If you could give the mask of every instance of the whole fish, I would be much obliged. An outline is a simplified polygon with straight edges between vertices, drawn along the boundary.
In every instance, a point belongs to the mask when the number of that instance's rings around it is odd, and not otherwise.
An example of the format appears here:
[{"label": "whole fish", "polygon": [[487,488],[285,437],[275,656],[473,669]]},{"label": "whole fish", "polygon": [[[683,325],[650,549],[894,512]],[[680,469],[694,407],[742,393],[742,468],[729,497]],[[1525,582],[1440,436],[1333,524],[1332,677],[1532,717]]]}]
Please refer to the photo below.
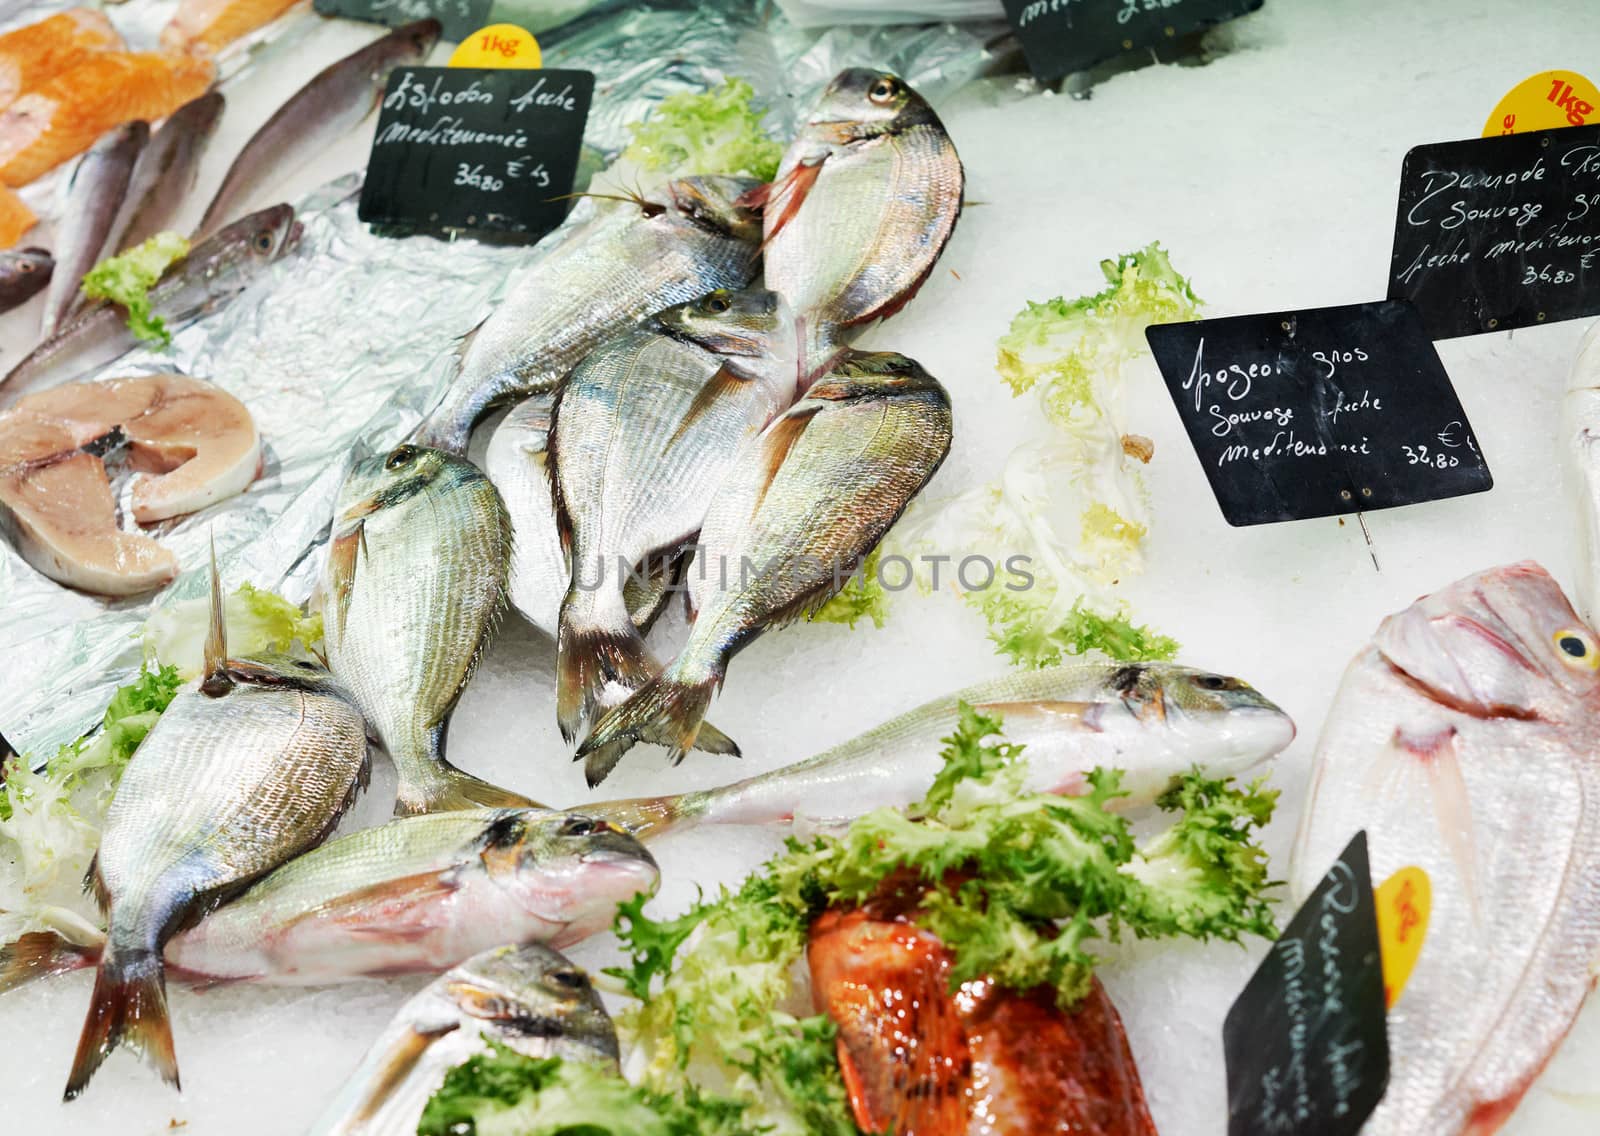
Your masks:
[{"label": "whole fish", "polygon": [[[667,310],[605,342],[575,369],[559,393],[551,437],[555,507],[571,563],[570,584],[561,606],[557,669],[557,718],[564,737],[572,741],[582,721],[593,717],[608,682],[635,690],[658,671],[634,625],[624,593],[624,571],[651,554],[677,549],[699,529],[710,499],[745,444],[786,405],[792,392],[793,363],[781,354],[787,325],[775,294],[760,290],[735,293],[720,290]],[[709,732],[703,742],[720,749]]]},{"label": "whole fish", "polygon": [[1291,870],[1291,884],[1303,899],[1353,836],[1365,829],[1375,886],[1404,866],[1420,867],[1430,880],[1431,908],[1420,956],[1387,1016],[1392,1069],[1386,1094],[1362,1132],[1367,1136],[1484,1136],[1499,1129],[1567,1033],[1594,983],[1593,963],[1600,954],[1600,759],[1593,742],[1600,729],[1600,644],[1544,569],[1528,561],[1469,576],[1387,618],[1347,670],[1320,738]]},{"label": "whole fish", "polygon": [[530,801],[458,770],[444,758],[447,719],[474,671],[504,603],[512,534],[499,494],[471,462],[441,451],[405,444],[357,463],[335,502],[332,539],[323,578],[326,650],[333,673],[353,692],[367,720],[395,764],[399,777],[396,813],[418,813],[479,805],[518,806]]},{"label": "whole fish", "polygon": [[214,89],[179,108],[156,130],[134,168],[125,199],[107,242],[106,255],[112,255],[141,243],[157,233],[168,230],[194,186],[203,153],[222,115],[226,98]]},{"label": "whole fish", "polygon": [[707,706],[724,679],[728,661],[766,630],[799,619],[835,595],[943,461],[951,441],[952,418],[948,394],[918,363],[896,353],[848,353],[795,404],[744,449],[710,501],[690,578],[690,599],[697,613],[686,643],[665,671],[601,717],[578,750],[591,786],[599,783],[637,740],[669,746],[676,761],[698,743]]},{"label": "whole fish", "polygon": [[441,26],[437,20],[427,19],[397,27],[376,41],[324,69],[284,103],[252,136],[231,164],[196,231],[196,240],[208,235],[237,214],[250,195],[265,192],[352,131],[377,107],[391,70],[398,65],[421,62],[441,36]]},{"label": "whole fish", "polygon": [[587,974],[555,951],[539,944],[495,947],[455,967],[406,1002],[370,1049],[340,1094],[311,1128],[312,1136],[397,1136],[414,1133],[429,1097],[440,1087],[448,1070],[488,1050],[491,1040],[527,1056],[602,1065],[618,1072],[619,1050],[615,1029]]},{"label": "whole fish", "polygon": [[106,255],[105,248],[126,195],[134,167],[149,139],[149,124],[141,120],[115,127],[94,144],[75,167],[69,184],[54,252],[59,271],[54,273],[47,295],[40,334],[47,339],[57,331],[78,296],[82,278]]},{"label": "whole fish", "polygon": [[25,303],[45,287],[51,278],[55,262],[49,251],[41,248],[30,248],[0,251],[0,314]]},{"label": "whole fish", "polygon": [[1563,403],[1563,436],[1566,441],[1566,484],[1575,501],[1580,533],[1580,561],[1576,568],[1578,608],[1590,622],[1594,622],[1600,598],[1600,322],[1596,322],[1585,334],[1571,370]]},{"label": "whole fish", "polygon": [[893,74],[855,68],[842,71],[824,92],[818,106],[789,147],[773,182],[748,198],[764,205],[764,284],[784,296],[794,313],[799,334],[802,384],[815,374],[838,348],[852,341],[872,321],[890,317],[912,299],[928,276],[952,234],[962,206],[964,172],[954,146],[936,114],[919,94]]},{"label": "whole fish", "polygon": [[[536,942],[562,948],[609,927],[619,903],[655,889],[659,875],[654,860],[637,840],[606,822],[575,813],[476,809],[401,818],[329,842],[291,861],[168,942],[164,958],[174,979],[202,984],[253,982],[274,985],[318,985],[371,976],[441,972],[491,947]],[[95,965],[104,941],[92,927],[69,926],[64,935],[38,931],[0,949],[0,992],[48,976]]]},{"label": "whole fish", "polygon": [[425,444],[464,454],[473,425],[492,406],[522,396],[552,390],[602,340],[642,317],[720,288],[741,289],[756,276],[759,257],[759,214],[734,202],[756,182],[732,177],[697,177],[674,181],[635,202],[582,201],[558,231],[542,240],[495,310],[462,340],[458,371],[445,394],[421,428],[417,439]]},{"label": "whole fish", "polygon": [[[253,281],[261,271],[294,247],[302,231],[290,205],[278,205],[241,219],[193,248],[188,256],[171,266],[150,292],[153,311],[175,327],[223,306]],[[0,402],[8,402],[37,387],[68,381],[110,362],[139,345],[120,306],[102,303],[87,307],[21,361],[0,382]]]},{"label": "whole fish", "polygon": [[1013,992],[984,977],[951,988],[952,955],[939,939],[915,925],[915,903],[897,896],[824,913],[810,929],[807,955],[814,1001],[836,1023],[839,1064],[857,1126],[867,1134],[895,1133],[918,1136],[1041,1136],[1052,1133],[1080,1136],[1157,1136],[1121,1019],[1099,981],[1073,1010],[1059,1009],[1053,988]]},{"label": "whole fish", "polygon": [[699,824],[779,824],[802,819],[823,825],[837,825],[879,807],[906,807],[922,799],[942,767],[941,742],[959,724],[962,703],[1004,719],[1007,737],[1025,747],[1030,790],[1072,794],[1086,787],[1086,775],[1098,766],[1123,770],[1124,809],[1150,805],[1175,777],[1197,766],[1216,777],[1238,775],[1282,751],[1294,739],[1294,724],[1280,708],[1239,679],[1167,663],[1125,664],[1110,662],[1073,664],[1001,676],[936,699],[804,761],[722,787],[679,795],[583,806],[646,839]]},{"label": "whole fish", "polygon": [[233,661],[226,656],[220,587],[213,558],[211,626],[205,653],[206,674],[196,687],[180,691],[134,753],[107,811],[90,879],[108,920],[108,938],[99,963],[91,1004],[63,1098],[77,1098],[106,1057],[125,1039],[176,1088],[178,1072],[166,1002],[163,950],[176,931],[209,907],[319,843],[329,834],[365,780],[367,765],[365,726],[357,709],[319,664],[280,657]]},{"label": "whole fish", "polygon": [[[555,640],[558,633],[560,607],[568,589],[571,573],[558,529],[548,466],[548,441],[554,405],[553,392],[523,400],[492,431],[484,456],[484,471],[503,498],[514,532],[514,545],[508,593],[511,603],[531,624]],[[653,555],[628,574],[623,594],[635,626],[643,634],[663,608],[678,577],[678,557]]]}]

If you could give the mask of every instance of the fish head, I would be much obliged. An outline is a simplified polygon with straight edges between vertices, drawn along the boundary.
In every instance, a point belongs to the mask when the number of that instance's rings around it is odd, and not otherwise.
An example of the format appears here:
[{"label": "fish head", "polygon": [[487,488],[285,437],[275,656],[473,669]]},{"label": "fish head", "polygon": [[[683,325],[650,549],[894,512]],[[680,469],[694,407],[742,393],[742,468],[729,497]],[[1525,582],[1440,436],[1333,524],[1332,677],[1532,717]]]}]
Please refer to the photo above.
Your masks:
[{"label": "fish head", "polygon": [[667,184],[666,193],[670,216],[674,222],[754,246],[760,242],[762,234],[761,210],[742,202],[745,195],[760,185],[755,180],[729,176],[700,176],[680,179]]},{"label": "fish head", "polygon": [[947,397],[942,385],[916,361],[898,353],[885,351],[870,352],[847,349],[836,357],[825,374],[808,388],[804,397],[837,402],[853,399],[903,395],[931,394]]},{"label": "fish head", "polygon": [[588,973],[548,946],[531,943],[496,948],[478,955],[448,972],[442,979],[443,992],[463,1014],[487,1024],[493,1032],[506,1037],[559,1037],[582,1044],[614,1059],[617,1047],[614,1028]]},{"label": "fish head", "polygon": [[1282,751],[1294,740],[1296,729],[1290,716],[1243,679],[1190,667],[1164,663],[1135,663],[1118,667],[1109,675],[1109,684],[1136,721],[1145,728],[1160,728],[1182,737],[1185,754],[1215,777],[1237,774]]},{"label": "fish head", "polygon": [[48,250],[37,247],[28,247],[10,254],[10,270],[16,274],[24,276],[47,272],[53,268],[54,262],[52,255]]},{"label": "fish head", "polygon": [[818,143],[833,142],[842,144],[901,131],[914,124],[933,120],[933,112],[928,103],[900,77],[890,72],[863,68],[849,68],[839,73],[828,86],[802,132]]},{"label": "fish head", "polygon": [[189,260],[198,262],[214,271],[231,266],[251,265],[257,267],[275,261],[295,246],[303,233],[303,225],[296,219],[294,209],[286,204],[278,204],[259,211],[233,222],[219,230],[190,253]]},{"label": "fish head", "polygon": [[1560,704],[1571,699],[1600,700],[1600,640],[1582,621],[1554,579],[1537,563],[1525,562],[1485,570],[1447,586],[1383,621],[1373,641],[1384,659],[1427,698],[1473,717],[1542,717],[1555,713]]},{"label": "fish head", "polygon": [[752,287],[738,292],[720,288],[695,300],[668,308],[657,314],[656,320],[674,337],[693,342],[718,355],[758,358],[770,357],[784,348],[792,337],[786,330],[789,326],[786,307],[777,293]]},{"label": "fish head", "polygon": [[621,826],[583,814],[527,809],[502,811],[498,820],[490,819],[482,858],[490,877],[526,911],[542,921],[565,926],[558,943],[573,943],[610,926],[618,904],[644,893],[653,893],[659,881],[659,867],[644,846]]},{"label": "fish head", "polygon": [[392,64],[408,60],[425,58],[441,38],[442,26],[438,20],[429,18],[409,23],[395,28],[380,42],[383,46],[382,57],[376,61],[379,68],[386,71]]},{"label": "fish head", "polygon": [[228,675],[238,684],[278,688],[333,695],[349,699],[348,695],[326,667],[317,661],[279,652],[263,652],[244,658],[228,660]]},{"label": "fish head", "polygon": [[412,499],[430,493],[445,492],[459,484],[482,481],[482,474],[466,459],[438,449],[411,443],[402,443],[392,448],[357,459],[342,487],[335,506],[335,537],[379,511],[397,507]]}]

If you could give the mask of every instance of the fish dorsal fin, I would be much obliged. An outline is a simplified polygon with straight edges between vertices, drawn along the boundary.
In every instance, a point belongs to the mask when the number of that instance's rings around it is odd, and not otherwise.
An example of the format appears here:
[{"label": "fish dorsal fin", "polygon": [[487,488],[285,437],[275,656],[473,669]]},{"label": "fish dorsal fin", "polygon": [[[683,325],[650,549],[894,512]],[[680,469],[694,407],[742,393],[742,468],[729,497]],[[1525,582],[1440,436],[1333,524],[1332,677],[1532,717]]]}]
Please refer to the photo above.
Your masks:
[{"label": "fish dorsal fin", "polygon": [[209,697],[222,697],[234,687],[234,680],[229,676],[224,609],[213,534],[210,547],[210,624],[204,650],[204,676],[199,689]]}]

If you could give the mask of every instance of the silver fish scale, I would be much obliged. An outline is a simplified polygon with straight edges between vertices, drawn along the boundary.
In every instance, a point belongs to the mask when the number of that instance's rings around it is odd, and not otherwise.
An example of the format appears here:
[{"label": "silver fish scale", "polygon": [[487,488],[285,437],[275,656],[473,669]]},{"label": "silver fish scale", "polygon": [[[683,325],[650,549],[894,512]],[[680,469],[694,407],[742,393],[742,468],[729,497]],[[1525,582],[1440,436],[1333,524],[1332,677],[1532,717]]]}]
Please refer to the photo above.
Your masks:
[{"label": "silver fish scale", "polygon": [[607,595],[621,590],[616,563],[635,564],[648,552],[681,542],[698,528],[710,498],[732,463],[742,441],[761,428],[778,406],[778,394],[756,380],[745,382],[746,399],[725,398],[674,440],[692,403],[723,362],[711,352],[643,328],[624,333],[585,361],[561,393],[556,423],[557,475],[573,533],[574,568],[588,581],[603,566],[608,579]]},{"label": "silver fish scale", "polygon": [[463,350],[461,371],[425,425],[424,439],[445,449],[464,451],[470,422],[490,403],[518,391],[533,393],[553,389],[602,339],[630,321],[720,288],[741,289],[755,277],[759,255],[756,245],[691,225],[674,209],[649,219],[633,204],[599,202],[585,221],[576,216],[538,247],[533,262],[520,271],[504,300],[472,335]]},{"label": "silver fish scale", "polygon": [[332,911],[349,897],[390,880],[428,876],[458,868],[471,868],[478,860],[478,842],[496,813],[483,810],[428,814],[382,825],[333,841],[281,867],[172,943],[167,952],[173,963],[209,974],[204,962],[265,942],[282,927],[318,911]]},{"label": "silver fish scale", "polygon": [[[829,155],[801,207],[764,249],[765,285],[783,295],[797,314],[818,325],[810,330],[827,343],[848,337],[837,329],[871,320],[913,290],[931,269],[955,225],[963,188],[962,168],[947,134],[934,126],[917,126],[907,131],[846,147]],[[779,174],[780,180],[799,155],[792,150]]]},{"label": "silver fish scale", "polygon": [[[335,674],[349,687],[406,783],[425,784],[435,775],[437,752],[429,732],[444,721],[475,664],[483,641],[503,602],[509,552],[500,500],[490,483],[475,472],[461,480],[447,477],[394,505],[380,508],[365,518],[354,556],[354,578],[340,611],[338,580],[330,581],[325,633],[330,664]],[[351,478],[358,493],[367,484]]]},{"label": "silver fish scale", "polygon": [[[947,452],[952,431],[948,400],[926,395],[824,403],[767,486],[767,435],[745,451],[711,503],[700,537],[705,572],[690,570],[690,592],[699,614],[679,660],[706,663],[815,586],[804,570],[814,560],[830,573],[836,563],[844,573],[866,552],[921,487]],[[754,566],[749,587],[740,586],[739,573],[746,560]],[[729,583],[724,588],[719,567],[726,565]],[[769,564],[780,565],[773,572],[756,572]]]},{"label": "silver fish scale", "polygon": [[1347,670],[1321,738],[1291,876],[1297,895],[1305,896],[1356,831],[1366,829],[1375,886],[1404,866],[1421,866],[1430,877],[1431,913],[1417,966],[1388,1016],[1392,1076],[1385,1097],[1364,1130],[1366,1136],[1460,1133],[1469,1122],[1497,1117],[1514,1105],[1568,1031],[1593,983],[1593,965],[1600,952],[1600,766],[1593,753],[1597,696],[1577,700],[1552,689],[1538,717],[1478,716],[1436,702],[1370,647]]},{"label": "silver fish scale", "polygon": [[542,395],[520,402],[492,432],[484,457],[485,471],[504,499],[515,534],[509,590],[512,603],[529,622],[554,638],[557,631],[560,604],[571,576],[560,540],[550,489],[547,446],[553,395]]},{"label": "silver fish scale", "polygon": [[218,699],[191,690],[179,693],[140,746],[121,781],[107,815],[98,856],[98,874],[113,902],[112,927],[151,932],[204,893],[261,876],[309,847],[332,827],[366,760],[365,729],[359,714],[344,698],[329,693],[240,685]]}]

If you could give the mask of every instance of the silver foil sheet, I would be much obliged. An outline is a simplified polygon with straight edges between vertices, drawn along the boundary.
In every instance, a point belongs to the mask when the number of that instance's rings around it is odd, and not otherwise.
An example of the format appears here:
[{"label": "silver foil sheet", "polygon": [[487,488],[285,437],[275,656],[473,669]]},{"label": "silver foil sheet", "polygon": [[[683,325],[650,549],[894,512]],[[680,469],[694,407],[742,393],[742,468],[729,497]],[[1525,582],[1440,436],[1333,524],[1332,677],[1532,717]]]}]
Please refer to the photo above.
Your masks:
[{"label": "silver foil sheet", "polygon": [[[47,579],[0,541],[0,732],[19,750],[42,758],[95,724],[115,688],[137,671],[143,652],[135,634],[155,605],[204,594],[207,543],[214,538],[225,587],[247,580],[302,602],[310,599],[335,493],[357,449],[384,449],[405,436],[442,393],[453,372],[455,342],[491,310],[529,249],[472,240],[376,237],[356,219],[354,177],[331,184],[300,204],[304,233],[297,250],[273,266],[229,306],[177,332],[170,350],[134,352],[89,378],[175,370],[217,383],[250,407],[268,454],[264,475],[242,495],[181,520],[159,535],[179,557],[185,571],[163,592],[117,601],[81,594]],[[642,121],[663,97],[740,76],[750,81],[770,111],[772,132],[785,139],[835,72],[853,64],[892,69],[937,100],[984,70],[986,28],[946,26],[799,31],[770,4],[723,0],[718,3],[647,3],[597,11],[541,38],[547,66],[592,69],[598,83],[586,141],[598,165],[628,141],[628,123]]]}]

